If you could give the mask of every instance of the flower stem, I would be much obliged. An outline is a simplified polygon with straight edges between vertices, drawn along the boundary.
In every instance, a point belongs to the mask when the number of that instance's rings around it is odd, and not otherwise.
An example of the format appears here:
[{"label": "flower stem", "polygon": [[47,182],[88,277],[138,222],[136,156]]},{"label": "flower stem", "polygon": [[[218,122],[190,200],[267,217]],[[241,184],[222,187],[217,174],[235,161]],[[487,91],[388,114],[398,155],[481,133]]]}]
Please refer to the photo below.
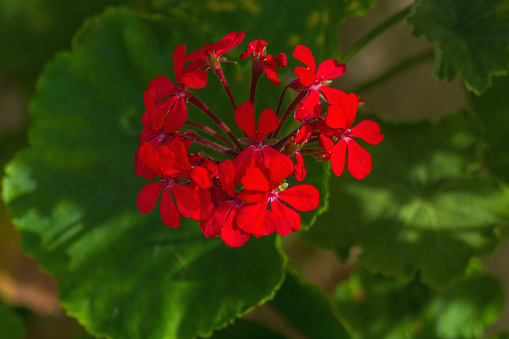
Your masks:
[{"label": "flower stem", "polygon": [[341,59],[341,62],[346,63],[350,61],[359,51],[375,38],[382,33],[404,18],[409,14],[411,6],[409,6],[396,13],[385,21],[373,29],[360,39],[344,53]]},{"label": "flower stem", "polygon": [[299,127],[276,143],[273,147],[273,148],[277,150],[281,150],[282,148],[290,138],[292,138],[296,136],[301,126],[299,126]]},{"label": "flower stem", "polygon": [[194,143],[204,146],[208,148],[235,158],[239,153],[211,141],[200,136],[196,135],[193,140]]},{"label": "flower stem", "polygon": [[225,78],[221,68],[220,67],[215,70],[215,71],[227,93],[229,99],[231,103],[234,110],[235,111],[237,107],[237,105],[230,90],[228,86]]},{"label": "flower stem", "polygon": [[359,86],[352,91],[355,93],[359,93],[364,92],[377,85],[410,68],[420,63],[425,61],[430,60],[434,57],[434,50],[426,50],[424,52],[412,57],[389,69],[365,83]]},{"label": "flower stem", "polygon": [[272,133],[271,138],[277,138],[278,135],[284,123],[288,117],[291,112],[303,98],[307,95],[308,91],[306,90],[302,90],[285,111],[281,117],[279,121],[279,125],[277,129]]},{"label": "flower stem", "polygon": [[241,151],[243,148],[239,141],[237,139],[233,134],[227,125],[220,119],[202,102],[192,94],[189,94],[189,101],[199,108],[200,109],[210,117],[230,138],[233,142],[237,149]]},{"label": "flower stem", "polygon": [[234,148],[235,146],[226,138],[218,132],[215,130],[209,127],[194,121],[188,120],[186,120],[185,124],[189,126],[194,127],[201,130],[210,135],[222,141],[228,146]]},{"label": "flower stem", "polygon": [[253,71],[251,82],[250,95],[250,100],[253,105],[254,105],[255,95],[256,88],[259,77],[260,76]]},{"label": "flower stem", "polygon": [[283,89],[283,90],[280,97],[276,111],[275,115],[279,116],[280,111],[284,97],[288,88],[289,88],[289,85]]},{"label": "flower stem", "polygon": [[312,155],[313,154],[324,152],[324,149],[320,147],[314,147],[316,148],[301,149],[300,152],[302,154]]}]

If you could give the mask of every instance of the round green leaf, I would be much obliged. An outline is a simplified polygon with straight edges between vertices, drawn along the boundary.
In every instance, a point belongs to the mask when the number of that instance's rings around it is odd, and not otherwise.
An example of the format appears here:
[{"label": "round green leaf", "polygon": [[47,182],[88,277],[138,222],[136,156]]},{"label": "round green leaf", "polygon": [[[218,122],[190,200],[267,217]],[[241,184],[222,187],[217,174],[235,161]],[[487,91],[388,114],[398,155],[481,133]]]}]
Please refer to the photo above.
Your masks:
[{"label": "round green leaf", "polygon": [[475,262],[469,269],[467,275],[451,285],[447,291],[439,292],[431,290],[416,279],[405,285],[398,280],[385,278],[379,275],[371,275],[365,271],[358,272],[336,290],[335,297],[338,310],[343,313],[353,327],[357,338],[362,339],[414,339],[418,338],[427,339],[441,338],[468,339],[482,338],[484,329],[495,322],[502,312],[504,299],[502,287],[499,281],[483,272],[482,268]]},{"label": "round green leaf", "polygon": [[231,326],[223,330],[219,331],[214,334],[213,339],[236,339],[240,338],[245,339],[284,339],[286,338],[260,325],[240,319]]},{"label": "round green leaf", "polygon": [[346,174],[339,178],[331,177],[331,209],[318,218],[316,226],[303,235],[306,240],[318,246],[336,250],[340,256],[345,256],[353,245],[358,245],[362,249],[357,262],[372,271],[410,281],[417,270],[421,279],[427,285],[438,288],[446,286],[464,273],[470,258],[490,254],[499,242],[496,229],[508,224],[507,208],[509,193],[507,189],[501,189],[495,181],[477,174],[480,167],[476,154],[480,151],[477,139],[480,134],[477,120],[463,114],[456,114],[434,123],[426,122],[393,126],[382,124],[381,129],[385,137],[379,145],[366,147],[372,155],[373,170],[363,181],[356,181]]},{"label": "round green leaf", "polygon": [[493,87],[480,96],[471,95],[470,97],[473,108],[485,128],[483,135],[488,145],[486,152],[486,158],[491,170],[507,182],[509,182],[509,149],[507,146],[509,143],[509,135],[505,127],[509,125],[509,107],[507,104],[507,93],[509,93],[509,77],[494,78]]},{"label": "round green leaf", "polygon": [[254,238],[241,248],[228,248],[220,239],[208,239],[200,232],[198,223],[184,218],[178,230],[163,225],[157,208],[147,215],[140,214],[136,206],[136,194],[148,182],[134,175],[134,157],[142,127],[143,93],[152,77],[172,74],[171,50],[179,43],[196,43],[196,36],[188,22],[175,17],[168,21],[161,17],[141,18],[128,9],[110,9],[100,16],[90,20],[75,38],[72,51],[59,54],[46,68],[39,80],[36,94],[30,106],[32,125],[29,135],[30,148],[21,151],[7,167],[3,188],[3,197],[18,228],[23,235],[22,248],[37,259],[43,268],[60,280],[61,302],[68,313],[77,318],[92,334],[115,338],[190,338],[210,335],[253,307],[270,299],[282,281],[285,261],[274,241],[274,237]]},{"label": "round green leaf", "polygon": [[339,339],[352,337],[343,318],[339,316],[332,306],[330,298],[319,287],[308,282],[301,276],[297,273],[290,270],[285,281],[274,300],[270,302],[270,306],[281,315],[286,322],[294,329],[307,338],[335,338]]},{"label": "round green leaf", "polygon": [[481,93],[491,86],[491,77],[507,74],[507,68],[509,57],[509,21],[507,16],[497,14],[497,7],[502,4],[504,0],[455,0],[451,1],[433,0],[416,0],[411,15],[408,19],[408,23],[413,26],[412,34],[416,37],[425,36],[428,41],[436,44],[435,76],[439,79],[450,82],[458,75],[462,78],[467,88],[477,94]]}]

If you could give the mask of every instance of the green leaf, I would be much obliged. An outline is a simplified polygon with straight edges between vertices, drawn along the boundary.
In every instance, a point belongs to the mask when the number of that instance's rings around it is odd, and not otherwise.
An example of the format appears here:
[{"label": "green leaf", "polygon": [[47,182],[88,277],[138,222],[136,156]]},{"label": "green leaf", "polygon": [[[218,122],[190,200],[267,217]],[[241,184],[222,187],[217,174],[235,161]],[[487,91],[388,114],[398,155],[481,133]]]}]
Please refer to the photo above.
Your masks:
[{"label": "green leaf", "polygon": [[373,170],[363,181],[356,181],[346,174],[339,178],[330,178],[331,196],[329,211],[320,216],[315,226],[308,232],[303,234],[304,239],[320,247],[336,250],[339,256],[344,258],[352,246],[357,245],[362,249],[357,262],[368,270],[410,281],[418,270],[421,280],[427,285],[437,288],[443,288],[464,273],[470,258],[490,254],[499,242],[496,230],[508,224],[507,207],[509,200],[509,190],[500,188],[494,180],[475,174],[480,167],[476,154],[479,150],[477,139],[480,133],[477,120],[466,114],[457,114],[435,122],[393,125],[382,124],[381,129],[386,138],[378,145],[366,147],[373,159]]},{"label": "green leaf", "polygon": [[13,309],[1,302],[0,303],[0,333],[4,338],[15,339],[22,339],[24,336],[24,329],[23,324],[20,318],[16,314]]},{"label": "green leaf", "polygon": [[473,108],[485,128],[483,135],[488,144],[488,148],[486,152],[486,158],[491,170],[496,174],[509,182],[509,150],[507,146],[509,143],[509,135],[505,127],[509,125],[509,107],[507,104],[507,93],[509,93],[509,77],[494,78],[493,87],[480,96],[471,95],[470,97]]},{"label": "green leaf", "polygon": [[449,1],[435,0],[416,0],[411,15],[408,19],[408,23],[413,26],[412,34],[416,37],[425,36],[428,41],[436,44],[436,51],[435,74],[438,79],[450,82],[459,74],[468,89],[478,95],[490,87],[492,76],[506,75],[509,57],[509,18],[497,14],[497,6],[502,4],[504,0],[453,0]]},{"label": "green leaf", "polygon": [[238,1],[220,0],[203,2],[199,0],[188,1],[164,0],[153,0],[154,7],[158,9],[165,9],[175,12],[184,12],[205,30],[214,36],[212,40],[217,40],[231,31],[241,31],[246,33],[248,42],[254,40],[262,39],[269,43],[268,54],[277,54],[284,52],[289,58],[296,44],[303,44],[310,48],[317,61],[337,57],[339,52],[337,31],[338,25],[348,18],[362,15],[378,1],[376,0],[330,0],[317,2],[284,0],[242,0]]},{"label": "green leaf", "polygon": [[470,267],[467,275],[454,283],[444,292],[432,291],[416,279],[405,285],[398,280],[385,278],[379,275],[371,275],[365,271],[359,272],[350,277],[349,281],[337,288],[335,295],[338,310],[343,313],[353,327],[357,339],[409,339],[420,338],[424,339],[445,338],[463,339],[470,338],[474,339],[483,337],[484,328],[494,323],[503,310],[504,298],[502,287],[499,281],[484,273],[479,264],[475,263]]},{"label": "green leaf", "polygon": [[262,338],[265,339],[283,339],[286,338],[264,327],[254,323],[246,321],[240,319],[231,326],[223,330],[219,331],[214,334],[213,339],[258,339]]},{"label": "green leaf", "polygon": [[26,131],[24,130],[22,131],[17,131],[13,133],[5,133],[0,135],[0,176],[3,176],[3,168],[6,163],[13,157],[16,151],[23,147],[27,145],[26,136]]},{"label": "green leaf", "polygon": [[302,277],[293,272],[288,274],[284,283],[278,292],[276,298],[268,304],[273,307],[284,319],[291,327],[308,338],[352,338],[343,321],[335,311],[333,311],[330,298],[316,286],[309,283]]},{"label": "green leaf", "polygon": [[192,338],[196,336],[210,336],[213,330],[223,328],[253,307],[270,299],[282,281],[285,260],[271,236],[253,240],[239,249],[228,248],[220,239],[208,239],[200,231],[197,222],[184,219],[177,230],[163,225],[157,208],[147,215],[140,214],[136,206],[136,195],[147,182],[134,175],[134,154],[137,149],[143,111],[143,93],[151,79],[162,74],[172,74],[171,50],[179,43],[196,41],[198,33],[194,33],[190,24],[176,17],[169,21],[160,18],[141,18],[126,8],[108,10],[103,15],[89,20],[74,41],[72,51],[59,54],[46,68],[39,80],[36,94],[30,106],[32,125],[29,135],[30,148],[21,151],[6,168],[3,189],[3,197],[22,236],[22,248],[38,260],[41,266],[60,281],[60,295],[63,308],[83,324],[90,333],[111,338]]}]

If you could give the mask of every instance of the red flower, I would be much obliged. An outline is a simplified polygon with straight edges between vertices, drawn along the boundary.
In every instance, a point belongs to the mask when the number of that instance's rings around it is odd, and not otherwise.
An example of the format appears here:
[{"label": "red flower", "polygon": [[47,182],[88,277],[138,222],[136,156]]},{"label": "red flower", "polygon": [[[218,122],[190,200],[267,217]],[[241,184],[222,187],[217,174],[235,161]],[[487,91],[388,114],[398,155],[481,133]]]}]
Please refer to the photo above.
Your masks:
[{"label": "red flower", "polygon": [[219,164],[218,169],[219,180],[229,197],[210,212],[209,217],[204,220],[200,223],[200,229],[208,238],[213,238],[219,235],[226,244],[231,247],[238,247],[243,245],[249,238],[249,234],[238,227],[238,213],[245,205],[247,201],[253,202],[259,200],[259,195],[252,195],[252,193],[244,190],[239,193],[236,192],[234,187],[235,169],[233,162],[230,160],[225,160]]},{"label": "red flower", "polygon": [[263,72],[266,76],[272,83],[276,85],[280,85],[280,81],[277,77],[277,71],[275,67],[277,66],[281,68],[286,67],[287,63],[286,56],[283,52],[278,56],[274,57],[271,55],[266,54],[266,46],[269,44],[265,41],[261,40],[256,40],[249,43],[246,51],[240,55],[240,59],[244,59],[251,55],[252,55],[252,60],[253,76],[258,78]]},{"label": "red flower", "polygon": [[223,54],[239,45],[242,41],[244,39],[245,33],[241,32],[231,32],[216,43],[204,45],[200,50],[195,51],[191,53],[187,56],[187,61],[191,61],[195,62],[200,60],[205,61],[202,65],[206,64],[212,68],[213,70],[217,70],[220,66],[221,59],[220,58]]},{"label": "red flower", "polygon": [[279,120],[272,109],[267,109],[261,112],[257,128],[255,125],[255,111],[253,105],[250,101],[245,101],[243,104],[239,105],[235,111],[235,120],[237,124],[242,130],[251,140],[251,145],[246,148],[234,159],[234,163],[237,170],[237,174],[235,182],[237,185],[248,167],[252,166],[260,168],[268,168],[272,158],[282,156],[289,159],[290,164],[294,165],[289,158],[280,152],[265,144],[264,137],[268,134],[276,129],[279,125]]},{"label": "red flower", "polygon": [[[151,144],[147,142],[139,148],[139,153],[140,157],[151,170],[162,178],[160,181],[148,184],[140,191],[137,197],[137,205],[141,213],[145,214],[149,212],[154,208],[159,196],[162,190],[160,210],[162,220],[168,226],[176,228],[180,225],[180,214],[199,221],[204,219],[213,207],[210,201],[210,194],[207,189],[202,188],[196,183],[186,178],[191,174],[192,169],[187,160],[187,154],[184,143],[176,137],[167,144],[160,146],[156,151]],[[173,193],[177,204],[175,205],[170,193]],[[187,186],[182,184],[186,182],[190,184]]]},{"label": "red flower", "polygon": [[186,102],[187,93],[186,87],[197,89],[202,88],[206,85],[208,78],[206,72],[199,69],[204,63],[199,63],[191,64],[185,67],[184,66],[186,59],[186,50],[185,45],[178,45],[173,52],[174,71],[177,84],[176,86],[168,77],[160,76],[152,80],[149,84],[149,89],[154,89],[154,98],[156,102],[153,113],[149,115],[151,126],[144,122],[144,125],[151,127],[156,131],[162,128],[169,133],[179,130],[187,119],[188,113]]},{"label": "red flower", "polygon": [[357,179],[363,179],[372,170],[372,162],[370,154],[355,141],[351,138],[357,137],[371,144],[375,145],[383,140],[383,134],[380,134],[380,126],[375,122],[366,120],[362,121],[356,126],[352,128],[353,123],[355,119],[358,106],[358,100],[355,94],[351,93],[342,95],[341,100],[338,100],[337,105],[330,105],[328,108],[328,114],[325,121],[335,132],[335,138],[340,138],[332,148],[331,144],[332,141],[323,135],[321,137],[325,150],[330,153],[331,166],[334,173],[338,176],[342,174],[345,164],[345,156],[348,149],[348,171]]},{"label": "red flower", "polygon": [[301,154],[302,153],[296,152],[295,155],[296,159],[296,163],[294,167],[294,175],[295,179],[299,181],[303,181],[307,173],[305,166],[304,160]]},{"label": "red flower", "polygon": [[238,220],[238,226],[248,233],[259,234],[263,235],[267,230],[271,228],[266,225],[272,221],[266,217],[266,210],[270,201],[270,205],[273,225],[275,232],[281,235],[286,235],[300,229],[301,223],[300,215],[292,209],[284,204],[285,202],[299,211],[310,211],[318,207],[319,203],[319,191],[313,186],[306,184],[299,185],[287,188],[287,184],[281,182],[293,172],[293,167],[279,156],[272,159],[268,170],[268,174],[264,174],[259,168],[253,167],[248,168],[245,175],[242,179],[242,184],[246,190],[263,193],[263,199],[259,203],[246,205],[239,213]]},{"label": "red flower", "polygon": [[301,45],[297,45],[293,53],[294,57],[305,64],[307,67],[300,66],[296,67],[294,71],[297,76],[300,83],[308,93],[306,97],[299,103],[295,112],[295,119],[299,122],[306,122],[313,117],[319,118],[321,114],[320,97],[320,91],[324,95],[329,102],[343,91],[327,87],[331,79],[336,78],[344,74],[346,68],[345,64],[339,64],[337,60],[330,59],[323,61],[316,69],[316,64],[313,56],[310,50],[305,46]]}]

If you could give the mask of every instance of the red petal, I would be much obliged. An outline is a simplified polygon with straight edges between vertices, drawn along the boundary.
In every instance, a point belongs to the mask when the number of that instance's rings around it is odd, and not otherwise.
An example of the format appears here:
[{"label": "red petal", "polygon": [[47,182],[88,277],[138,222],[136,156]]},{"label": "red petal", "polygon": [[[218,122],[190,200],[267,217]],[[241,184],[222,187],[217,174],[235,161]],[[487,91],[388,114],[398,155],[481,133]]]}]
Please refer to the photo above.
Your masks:
[{"label": "red petal", "polygon": [[167,175],[167,173],[172,173],[174,161],[174,155],[167,145],[161,145],[155,152],[156,160],[160,170],[161,171],[163,172],[163,176],[170,176],[172,175]]},{"label": "red petal", "polygon": [[364,120],[362,121],[350,130],[350,134],[355,137],[358,137],[367,142],[371,144],[375,145],[379,143],[383,140],[383,134],[380,134],[380,126],[376,122]]},{"label": "red petal", "polygon": [[165,170],[165,172],[168,176],[177,177],[185,177],[189,176],[191,169],[192,169],[188,161],[187,151],[187,147],[186,143],[179,138],[176,137],[167,142],[168,148],[172,151],[174,159],[173,164],[171,169]]},{"label": "red petal", "polygon": [[262,111],[259,118],[258,127],[256,132],[257,136],[257,140],[263,139],[266,135],[275,130],[279,125],[279,120],[273,110],[269,108]]},{"label": "red petal", "polygon": [[[297,45],[294,50],[293,52],[293,56],[298,60],[304,63],[310,70],[313,74],[313,80],[314,82],[316,71],[316,66],[314,58],[311,51],[310,52],[309,48],[303,45]],[[302,84],[305,86],[309,86],[310,85],[306,85]]]},{"label": "red petal", "polygon": [[277,72],[274,66],[264,65],[262,65],[262,68],[265,75],[273,84],[279,86],[280,84],[280,82],[278,78],[277,77]]},{"label": "red petal", "polygon": [[242,151],[233,161],[235,169],[235,177],[234,184],[236,185],[240,183],[242,178],[245,174],[247,167],[251,166],[254,149],[253,147],[249,146]]},{"label": "red petal", "polygon": [[337,61],[333,59],[329,59],[324,61],[319,65],[317,70],[316,79],[320,79],[322,81],[333,79],[343,75],[346,69],[346,64],[341,64]]},{"label": "red petal", "polygon": [[187,56],[186,61],[191,61],[195,62],[201,59],[204,53],[203,47],[202,49],[192,52],[188,55]]},{"label": "red petal", "polygon": [[202,189],[192,183],[188,187],[192,188],[195,192],[195,198],[196,196],[199,203],[199,212],[192,216],[193,219],[199,221],[203,220],[209,216],[211,211],[214,206],[212,202],[211,192],[207,189]]},{"label": "red petal", "polygon": [[320,134],[320,146],[324,148],[324,149],[327,153],[331,153],[332,149],[333,149],[334,145],[333,141],[329,138],[325,136],[322,134]]},{"label": "red petal", "polygon": [[294,69],[294,72],[297,76],[302,86],[308,87],[312,85],[316,79],[315,76],[314,72],[302,66],[299,66]]},{"label": "red petal", "polygon": [[291,206],[300,211],[304,212],[313,210],[318,207],[319,203],[319,191],[314,186],[306,184],[300,184],[302,185],[293,186],[286,189],[278,193],[277,196],[279,199],[287,203]]},{"label": "red petal", "polygon": [[232,207],[232,202],[230,201],[212,210],[208,218],[200,223],[200,229],[206,237],[213,238],[219,234],[221,230],[221,228],[225,223]]},{"label": "red petal", "polygon": [[269,183],[264,174],[258,168],[252,167],[247,167],[245,176],[241,180],[242,184],[246,190],[257,191],[262,191],[266,192],[270,191]]},{"label": "red petal", "polygon": [[240,200],[246,202],[258,203],[262,201],[267,199],[267,192],[265,191],[257,191],[243,190],[238,193],[236,197]]},{"label": "red petal", "polygon": [[276,222],[277,222],[275,217],[274,216],[270,211],[266,209],[265,212],[265,216],[264,221],[262,225],[257,231],[257,232],[253,233],[254,236],[259,237],[266,235],[273,234],[271,233],[275,232]]},{"label": "red petal", "polygon": [[162,181],[152,183],[148,184],[141,189],[137,196],[137,200],[136,202],[140,212],[143,214],[146,214],[153,210],[162,189],[164,185]]},{"label": "red petal", "polygon": [[265,216],[265,212],[267,208],[268,201],[267,199],[257,204],[246,204],[239,210],[237,218],[237,222],[238,226],[247,233],[258,234],[259,237],[262,232]]},{"label": "red petal", "polygon": [[222,39],[216,44],[220,45],[223,41],[228,42],[226,46],[222,48],[218,48],[216,54],[217,57],[221,56],[221,55],[239,45],[243,40],[245,36],[245,32],[230,32]]},{"label": "red petal", "polygon": [[293,163],[289,157],[281,153],[281,156],[277,156],[273,158],[270,164],[269,170],[270,176],[270,185],[271,189],[276,189],[280,185],[282,181],[290,175],[293,171]]},{"label": "red petal", "polygon": [[[160,165],[158,161],[158,157],[153,147],[149,142],[145,142],[138,150],[140,158],[153,172],[162,177],[166,176],[163,171],[160,167]],[[168,162],[172,161],[172,157],[168,157]],[[163,146],[163,144],[158,150]]]},{"label": "red petal", "polygon": [[160,212],[163,223],[169,227],[178,228],[180,224],[180,213],[177,208],[172,198],[171,193],[170,187],[166,186],[162,193],[160,207]]},{"label": "red petal", "polygon": [[243,103],[244,104],[239,105],[235,111],[235,120],[237,124],[248,137],[253,140],[258,140],[255,125],[255,111],[252,103],[248,100]]},{"label": "red petal", "polygon": [[322,85],[318,87],[321,93],[322,92],[326,99],[329,104],[333,105],[337,105],[340,101],[345,99],[348,95],[348,94],[340,90],[335,88],[332,88]]},{"label": "red petal", "polygon": [[171,108],[168,114],[165,118],[163,128],[167,133],[171,133],[176,131],[180,129],[184,124],[187,119],[188,115],[188,110],[185,101],[185,97],[179,97],[175,102],[175,103]]},{"label": "red petal", "polygon": [[245,244],[249,238],[249,234],[243,231],[238,227],[236,222],[237,216],[237,212],[232,210],[228,218],[228,221],[222,226],[221,231],[221,238],[228,246],[233,247],[239,247]]},{"label": "red petal", "polygon": [[298,105],[294,114],[295,120],[299,122],[307,122],[310,118],[315,117],[321,117],[321,109],[319,92],[316,90],[312,90]]},{"label": "red petal", "polygon": [[178,209],[183,216],[189,218],[199,221],[204,220],[209,214],[212,208],[212,204],[210,202],[210,194],[207,190],[197,187],[193,188],[175,183],[172,186],[172,190]]},{"label": "red petal", "polygon": [[348,128],[347,124],[348,124],[347,114],[346,114],[341,106],[334,105],[330,105],[327,109],[326,124],[332,128],[339,129],[339,128],[346,129]]},{"label": "red petal", "polygon": [[300,127],[297,135],[294,139],[293,142],[297,143],[298,144],[302,143],[308,140],[311,136],[313,130],[313,126],[309,123],[306,123]]},{"label": "red petal", "polygon": [[135,174],[138,176],[143,176],[143,178],[150,181],[154,179],[158,175],[152,171],[144,162],[141,158],[138,150],[135,154]]},{"label": "red petal", "polygon": [[307,170],[306,171],[304,160],[302,156],[299,152],[295,152],[296,159],[296,163],[294,167],[294,176],[296,180],[300,181],[304,180],[305,176],[306,176]]},{"label": "red petal", "polygon": [[[258,167],[261,171],[265,173],[264,171],[270,168],[272,160],[277,157],[279,158],[292,168],[293,168],[293,163],[291,159],[285,154],[280,152],[269,146],[262,146],[261,150],[257,156],[258,158],[254,157],[256,161],[253,161],[253,166]],[[269,177],[268,172],[267,173],[267,177]]]},{"label": "red petal", "polygon": [[144,93],[143,99],[147,115],[149,116],[152,121],[154,114],[155,94],[155,90],[152,88],[147,89]]},{"label": "red petal", "polygon": [[212,185],[211,177],[210,176],[210,172],[206,169],[200,166],[196,166],[191,170],[190,177],[191,179],[198,184],[201,188],[206,189],[210,188]]},{"label": "red petal", "polygon": [[184,44],[181,44],[176,46],[173,52],[173,62],[174,68],[175,78],[177,81],[177,83],[181,83],[181,79],[182,71],[183,70],[186,59],[186,48]]},{"label": "red petal", "polygon": [[331,167],[333,171],[336,176],[340,176],[342,173],[344,169],[345,163],[345,158],[346,154],[347,144],[345,140],[341,138],[336,145],[332,148],[330,157]]},{"label": "red petal", "polygon": [[218,165],[218,176],[221,183],[228,194],[232,199],[236,195],[234,186],[235,174],[235,169],[234,165],[232,161],[227,159]]},{"label": "red petal", "polygon": [[197,70],[193,72],[185,72],[185,69],[178,83],[188,86],[189,88],[198,89],[205,87],[207,83],[208,79],[207,73],[203,70]]},{"label": "red petal", "polygon": [[348,129],[352,126],[355,119],[358,107],[358,102],[357,97],[354,93],[350,93],[345,100],[340,100],[339,104],[343,109],[346,114],[347,118],[347,123]]},{"label": "red petal", "polygon": [[155,92],[155,101],[159,101],[164,98],[175,93],[175,91],[176,85],[168,78],[164,76],[160,76],[155,78],[149,83],[149,88],[153,88]]},{"label": "red petal", "polygon": [[363,179],[366,175],[370,173],[372,168],[372,160],[370,154],[356,142],[352,139],[347,139],[348,147],[348,169],[352,176],[359,180]]},{"label": "red petal", "polygon": [[281,235],[286,235],[292,232],[299,230],[301,225],[301,219],[299,214],[290,208],[286,206],[277,199],[276,199],[271,202],[271,211],[276,220],[275,232]]}]

